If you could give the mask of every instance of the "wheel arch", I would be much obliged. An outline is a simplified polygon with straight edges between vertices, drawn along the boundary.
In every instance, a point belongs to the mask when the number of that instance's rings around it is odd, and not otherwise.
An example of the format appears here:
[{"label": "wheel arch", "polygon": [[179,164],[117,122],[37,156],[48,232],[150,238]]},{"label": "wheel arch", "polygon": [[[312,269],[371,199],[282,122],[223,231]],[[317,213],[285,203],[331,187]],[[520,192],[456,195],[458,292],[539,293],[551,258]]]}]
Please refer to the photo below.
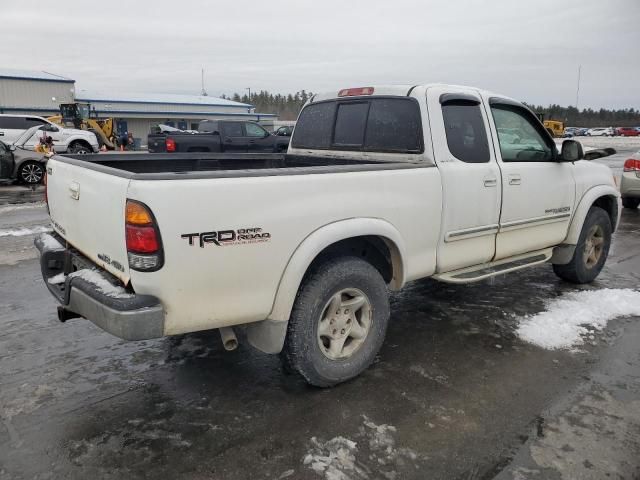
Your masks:
[{"label": "wheel arch", "polygon": [[299,288],[310,267],[318,260],[347,253],[362,257],[378,269],[391,289],[400,289],[405,282],[404,245],[400,234],[394,226],[384,220],[372,218],[361,218],[338,221],[324,226],[316,230],[304,239],[291,256],[279,283],[272,310],[268,317],[269,320],[284,321],[288,319]]},{"label": "wheel arch", "polygon": [[80,137],[76,137],[71,140],[68,144],[67,150],[71,150],[72,149],[74,145],[80,144],[86,147],[91,151],[93,151],[92,147],[90,143],[87,139]]},{"label": "wheel arch", "polygon": [[605,185],[599,185],[588,190],[583,196],[575,211],[574,215],[571,221],[567,236],[563,244],[576,245],[578,241],[583,224],[590,208],[594,206],[598,206],[607,212],[611,221],[612,231],[616,230],[621,212],[620,203],[620,194],[613,186]]}]

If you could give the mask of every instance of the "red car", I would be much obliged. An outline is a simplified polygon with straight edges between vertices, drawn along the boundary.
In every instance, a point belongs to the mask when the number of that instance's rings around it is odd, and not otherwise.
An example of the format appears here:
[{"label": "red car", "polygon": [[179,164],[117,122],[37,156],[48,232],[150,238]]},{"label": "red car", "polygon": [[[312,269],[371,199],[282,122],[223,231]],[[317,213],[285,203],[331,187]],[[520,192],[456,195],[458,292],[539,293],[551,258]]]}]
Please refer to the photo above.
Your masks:
[{"label": "red car", "polygon": [[633,127],[619,127],[616,129],[617,135],[622,136],[630,136],[628,137],[636,136],[640,136],[640,131]]}]

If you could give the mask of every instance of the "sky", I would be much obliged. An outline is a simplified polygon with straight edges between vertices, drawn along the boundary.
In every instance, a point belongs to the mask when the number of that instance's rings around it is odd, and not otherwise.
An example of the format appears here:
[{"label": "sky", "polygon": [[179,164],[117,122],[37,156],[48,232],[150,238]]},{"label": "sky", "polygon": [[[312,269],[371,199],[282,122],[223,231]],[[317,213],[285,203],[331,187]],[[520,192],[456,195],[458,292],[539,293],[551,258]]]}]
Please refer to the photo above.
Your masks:
[{"label": "sky", "polygon": [[441,82],[480,87],[534,104],[575,105],[579,65],[582,69],[578,108],[640,108],[640,0],[367,0],[329,0],[233,1],[175,0],[90,2],[85,0],[58,0],[51,2],[28,0],[0,0],[0,57],[4,68],[43,70],[76,79],[76,89],[112,93],[201,93],[201,68],[205,69],[205,89],[211,95],[245,93],[247,88],[290,94],[301,89],[316,92],[379,84],[415,84]]}]

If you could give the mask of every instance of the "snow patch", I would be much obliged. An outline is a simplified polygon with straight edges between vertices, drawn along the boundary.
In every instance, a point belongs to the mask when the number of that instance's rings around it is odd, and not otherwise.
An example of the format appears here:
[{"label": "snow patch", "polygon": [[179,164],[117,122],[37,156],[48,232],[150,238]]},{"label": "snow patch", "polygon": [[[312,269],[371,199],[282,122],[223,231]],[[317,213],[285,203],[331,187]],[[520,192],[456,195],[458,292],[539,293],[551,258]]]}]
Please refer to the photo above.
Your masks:
[{"label": "snow patch", "polygon": [[525,341],[550,350],[561,349],[568,349],[584,343],[584,338],[595,330],[599,331],[605,328],[609,320],[620,317],[640,315],[640,292],[629,289],[605,289],[570,293],[549,303],[548,310],[522,320],[516,331],[517,335]]},{"label": "snow patch", "polygon": [[[358,443],[341,436],[337,436],[326,442],[321,442],[315,437],[311,437],[311,449],[303,459],[303,464],[328,480],[365,480],[371,477],[371,471],[375,472],[374,478],[382,477],[392,480],[400,477],[395,468],[399,465],[406,465],[406,460],[418,460],[418,454],[409,448],[397,448],[395,437],[397,430],[393,425],[383,424],[376,424],[363,414],[363,425],[359,429],[358,438],[363,438],[362,447],[358,450]],[[357,453],[374,464],[371,469],[357,457]]]},{"label": "snow patch", "polygon": [[43,202],[33,202],[35,203],[15,204],[10,204],[0,207],[0,213],[4,213],[12,211],[23,210],[30,209],[43,208],[47,205]]},{"label": "snow patch", "polygon": [[96,270],[87,269],[83,269],[69,274],[69,278],[81,278],[94,286],[102,293],[113,298],[131,298],[133,295],[126,292],[126,290],[122,287],[114,285],[107,280]]},{"label": "snow patch", "polygon": [[48,234],[44,233],[37,238],[43,245],[45,250],[64,250],[64,247],[52,236]]},{"label": "snow patch", "polygon": [[64,273],[60,273],[56,275],[55,276],[48,279],[48,283],[52,285],[57,285],[65,282],[65,277]]},{"label": "snow patch", "polygon": [[303,460],[303,464],[317,473],[324,475],[326,480],[349,480],[353,478],[349,474],[359,475],[354,478],[368,478],[365,472],[356,465],[356,461],[357,443],[340,436],[338,436],[326,442],[321,442],[315,437],[310,438],[312,447]]},{"label": "snow patch", "polygon": [[4,230],[0,230],[0,237],[12,236],[17,237],[37,234],[42,233],[47,233],[52,231],[51,227],[47,226],[35,226],[35,227]]}]

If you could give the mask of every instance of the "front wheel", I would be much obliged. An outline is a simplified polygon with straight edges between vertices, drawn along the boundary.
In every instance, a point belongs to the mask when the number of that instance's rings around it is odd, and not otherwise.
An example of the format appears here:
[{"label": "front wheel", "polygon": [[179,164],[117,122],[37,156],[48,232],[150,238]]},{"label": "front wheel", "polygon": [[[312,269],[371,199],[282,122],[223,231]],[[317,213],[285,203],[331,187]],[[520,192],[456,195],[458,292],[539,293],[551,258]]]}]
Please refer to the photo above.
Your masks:
[{"label": "front wheel", "polygon": [[92,153],[92,152],[91,148],[84,144],[80,142],[75,142],[70,146],[69,151],[74,154],[88,154]]},{"label": "front wheel", "polygon": [[297,297],[289,322],[283,353],[283,360],[290,369],[299,373],[312,385],[326,387],[341,383],[358,375],[372,363],[384,340],[389,316],[389,304],[387,288],[382,276],[372,265],[357,257],[345,256],[323,262],[307,275]]},{"label": "front wheel", "polygon": [[44,176],[44,165],[38,162],[34,161],[27,161],[22,164],[19,169],[17,173],[18,180],[22,183],[30,185],[35,185],[41,183]]},{"label": "front wheel", "polygon": [[583,284],[590,283],[596,278],[602,269],[607,258],[611,242],[612,232],[612,226],[608,214],[602,209],[598,207],[592,207],[589,211],[585,220],[571,261],[565,265],[553,265],[554,272],[561,278],[572,283]]},{"label": "front wheel", "polygon": [[640,198],[628,198],[630,197],[624,198],[624,196],[622,199],[622,203],[624,208],[633,209],[637,209],[640,204]]}]

